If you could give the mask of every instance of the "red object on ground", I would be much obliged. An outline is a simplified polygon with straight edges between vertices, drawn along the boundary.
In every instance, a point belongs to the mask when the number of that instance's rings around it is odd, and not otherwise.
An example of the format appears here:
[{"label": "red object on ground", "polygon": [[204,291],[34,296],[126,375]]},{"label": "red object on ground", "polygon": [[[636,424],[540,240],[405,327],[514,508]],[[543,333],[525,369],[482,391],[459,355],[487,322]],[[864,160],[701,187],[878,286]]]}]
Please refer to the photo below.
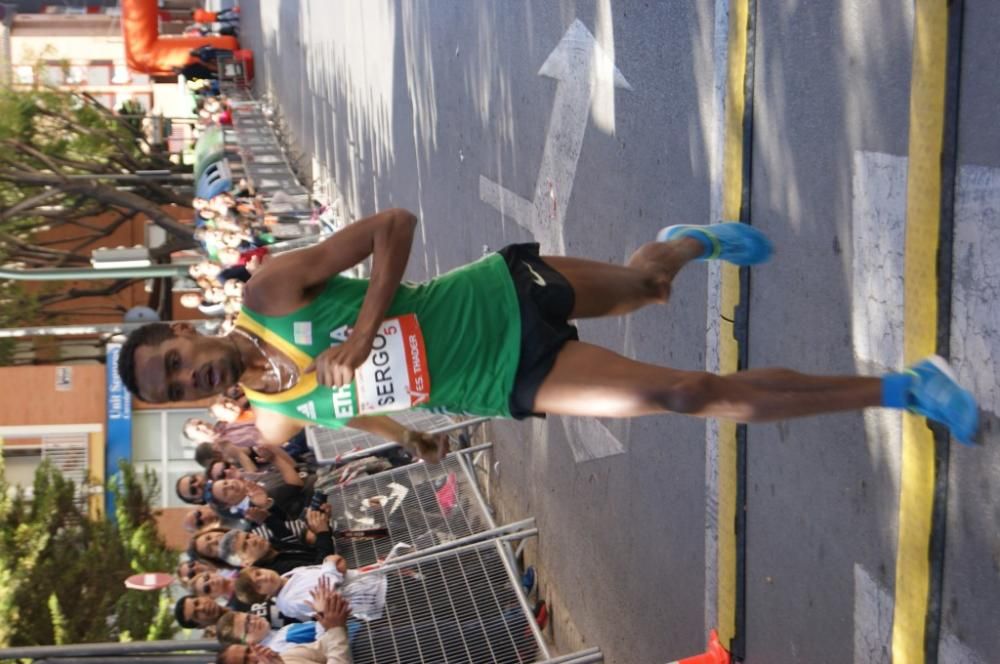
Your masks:
[{"label": "red object on ground", "polygon": [[143,573],[133,575],[127,578],[125,582],[125,586],[130,589],[141,590],[145,591],[161,589],[169,585],[174,581],[174,577],[169,574],[161,572]]},{"label": "red object on ground", "polygon": [[677,661],[671,664],[731,664],[731,654],[723,647],[719,641],[717,632],[713,629],[710,633],[708,646],[705,653]]},{"label": "red object on ground", "polygon": [[230,36],[160,36],[159,31],[159,11],[156,0],[121,0],[121,20],[125,45],[126,60],[129,68],[134,72],[166,76],[175,74],[174,68],[181,68],[198,60],[189,54],[191,50],[205,46],[236,51],[240,48],[237,39]]}]

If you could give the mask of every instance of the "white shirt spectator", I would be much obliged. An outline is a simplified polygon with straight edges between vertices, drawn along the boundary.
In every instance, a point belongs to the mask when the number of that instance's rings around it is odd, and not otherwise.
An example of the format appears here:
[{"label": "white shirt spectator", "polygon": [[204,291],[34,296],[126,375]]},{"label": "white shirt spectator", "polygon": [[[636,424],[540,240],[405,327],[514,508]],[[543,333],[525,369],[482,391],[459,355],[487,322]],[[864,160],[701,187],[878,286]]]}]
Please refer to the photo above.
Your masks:
[{"label": "white shirt spectator", "polygon": [[312,598],[311,593],[317,586],[321,578],[328,577],[350,606],[353,617],[363,620],[374,620],[381,617],[385,602],[387,579],[383,574],[375,573],[361,574],[349,569],[346,576],[337,571],[335,564],[325,561],[322,565],[301,566],[283,575],[287,580],[275,598],[275,604],[283,615],[300,620],[313,620],[314,612],[311,603]]},{"label": "white shirt spectator", "polygon": [[[293,627],[301,625],[292,623],[277,630],[271,631],[267,637],[261,641],[261,645],[265,646],[277,653],[280,654],[291,648],[301,645],[300,643],[294,643],[287,640],[288,631]],[[316,637],[317,642],[321,638],[325,631],[323,627],[319,623],[315,623]]]}]

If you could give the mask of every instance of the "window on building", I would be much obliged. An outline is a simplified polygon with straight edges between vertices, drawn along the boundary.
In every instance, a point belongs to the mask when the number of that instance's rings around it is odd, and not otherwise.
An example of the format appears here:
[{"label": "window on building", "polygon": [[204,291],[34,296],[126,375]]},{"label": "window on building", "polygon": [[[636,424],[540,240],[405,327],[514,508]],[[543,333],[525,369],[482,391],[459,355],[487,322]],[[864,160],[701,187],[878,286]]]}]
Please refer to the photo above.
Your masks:
[{"label": "window on building", "polygon": [[190,417],[202,417],[206,415],[205,409],[166,409],[162,410],[132,410],[133,443],[132,447],[133,461],[137,469],[146,468],[153,470],[159,480],[160,488],[159,502],[162,507],[184,507],[188,505],[177,497],[174,487],[178,479],[184,474],[202,469],[194,460],[195,445],[184,437],[182,431],[184,422]]},{"label": "window on building", "polygon": [[149,85],[151,80],[149,75],[145,74],[133,73],[131,76],[131,81],[133,85]]},{"label": "window on building", "polygon": [[15,83],[29,85],[34,83],[34,68],[29,65],[21,65],[14,68],[14,79]]},{"label": "window on building", "polygon": [[120,85],[128,85],[131,81],[131,77],[127,66],[120,64],[115,64],[113,68],[113,75],[111,80],[113,84]]},{"label": "window on building", "polygon": [[9,494],[15,493],[18,487],[25,490],[30,496],[34,481],[35,472],[42,461],[42,453],[41,446],[12,445],[9,441],[0,451],[3,458],[5,479],[9,486]]},{"label": "window on building", "polygon": [[71,65],[68,69],[65,81],[68,84],[82,84],[87,82],[87,68],[80,65]]},{"label": "window on building", "polygon": [[63,65],[59,63],[48,63],[43,66],[42,72],[43,82],[47,85],[57,86],[62,85],[65,81],[66,75],[66,71]]},{"label": "window on building", "polygon": [[113,110],[116,99],[116,95],[113,93],[91,93],[95,100],[103,106]]},{"label": "window on building", "polygon": [[105,61],[92,61],[87,67],[87,84],[90,86],[106,86],[111,84],[112,72],[112,63]]}]

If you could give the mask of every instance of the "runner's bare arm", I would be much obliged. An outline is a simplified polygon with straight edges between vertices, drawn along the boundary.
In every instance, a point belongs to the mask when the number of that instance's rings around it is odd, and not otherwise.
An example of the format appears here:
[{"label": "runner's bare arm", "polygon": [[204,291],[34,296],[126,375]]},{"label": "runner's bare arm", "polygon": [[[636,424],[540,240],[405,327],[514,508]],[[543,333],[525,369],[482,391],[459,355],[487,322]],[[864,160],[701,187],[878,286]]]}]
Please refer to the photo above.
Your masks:
[{"label": "runner's bare arm", "polygon": [[249,305],[256,311],[268,315],[274,310],[275,315],[285,315],[301,306],[301,302],[291,302],[290,292],[298,292],[300,300],[308,299],[309,291],[322,286],[332,277],[355,266],[370,256],[373,260],[370,285],[354,329],[373,335],[381,322],[401,280],[409,258],[417,218],[409,211],[393,208],[354,222],[319,244],[272,257],[256,272],[245,293]]},{"label": "runner's bare arm", "polygon": [[352,418],[347,424],[353,428],[377,435],[386,440],[402,444],[406,441],[408,429],[398,422],[386,416],[376,415]]},{"label": "runner's bare arm", "polygon": [[313,247],[280,255],[268,264],[248,283],[244,301],[248,307],[266,315],[284,315],[299,308],[311,299],[311,295],[332,277],[372,256],[372,267],[369,285],[349,338],[345,342],[322,352],[307,371],[315,370],[319,384],[340,387],[352,382],[355,371],[368,357],[387,310],[398,288],[408,261],[417,219],[412,213],[401,209],[390,209],[352,224],[325,241]]},{"label": "runner's bare arm", "polygon": [[[441,460],[448,451],[448,439],[444,434],[434,435],[410,430],[387,416],[367,416],[354,418],[347,422],[347,426],[378,435],[388,441],[396,442],[412,453],[430,463],[435,463]],[[255,423],[261,433],[264,441],[281,444],[303,429],[309,422],[292,418],[266,409],[254,409],[256,418]]]},{"label": "runner's bare arm", "polygon": [[282,444],[300,431],[306,426],[307,422],[295,419],[279,413],[261,408],[254,408],[255,418],[255,425],[260,432],[262,440],[267,443]]},{"label": "runner's bare arm", "polygon": [[401,424],[386,416],[363,416],[353,418],[348,422],[348,426],[375,434],[385,439],[399,443],[405,449],[430,463],[435,463],[441,460],[448,452],[448,437],[443,434],[429,434],[408,429]]}]

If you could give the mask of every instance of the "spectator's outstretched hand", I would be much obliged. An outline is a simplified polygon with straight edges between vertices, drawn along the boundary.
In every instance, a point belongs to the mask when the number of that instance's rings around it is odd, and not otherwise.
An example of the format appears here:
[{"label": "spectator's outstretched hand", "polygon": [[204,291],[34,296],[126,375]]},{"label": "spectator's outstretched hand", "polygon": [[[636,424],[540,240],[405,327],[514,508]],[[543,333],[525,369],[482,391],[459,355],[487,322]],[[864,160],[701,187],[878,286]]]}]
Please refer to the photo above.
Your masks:
[{"label": "spectator's outstretched hand", "polygon": [[317,620],[325,629],[329,630],[338,627],[346,627],[346,622],[350,615],[350,607],[346,600],[337,592],[333,592],[325,596],[325,601],[323,605],[323,612],[317,615]]},{"label": "spectator's outstretched hand", "polygon": [[274,462],[275,454],[273,447],[268,445],[256,445],[253,449],[260,460],[266,463]]},{"label": "spectator's outstretched hand", "polygon": [[309,530],[317,534],[330,531],[329,518],[326,513],[321,510],[309,509],[306,514],[307,525]]},{"label": "spectator's outstretched hand", "polygon": [[338,554],[331,554],[324,559],[324,562],[328,562],[334,565],[335,569],[341,574],[346,574],[348,568],[346,559],[342,556]]},{"label": "spectator's outstretched hand", "polygon": [[310,592],[311,598],[310,603],[316,613],[318,619],[321,615],[325,613],[325,604],[328,596],[334,592],[332,580],[329,577],[321,576],[316,587]]}]

